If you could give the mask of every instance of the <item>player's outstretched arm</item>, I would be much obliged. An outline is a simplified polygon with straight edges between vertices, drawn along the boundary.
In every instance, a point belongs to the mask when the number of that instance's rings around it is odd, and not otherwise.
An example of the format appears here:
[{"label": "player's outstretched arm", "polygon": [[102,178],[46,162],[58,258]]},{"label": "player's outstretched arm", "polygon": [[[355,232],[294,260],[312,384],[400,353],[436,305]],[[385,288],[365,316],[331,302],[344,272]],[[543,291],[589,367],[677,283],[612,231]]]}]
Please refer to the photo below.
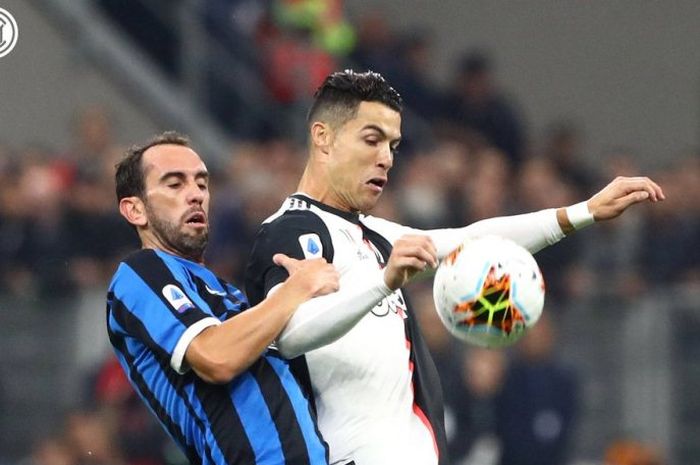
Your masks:
[{"label": "player's outstretched arm", "polygon": [[339,288],[339,275],[335,268],[323,259],[306,260],[291,264],[286,260],[292,260],[280,253],[276,258],[276,262],[282,266],[288,265],[289,278],[279,286],[276,292],[254,307],[237,315],[220,325],[209,327],[192,340],[185,354],[185,360],[194,371],[205,381],[213,383],[226,383],[242,372],[256,360],[278,335],[296,309],[304,302],[314,297],[334,292]]},{"label": "player's outstretched arm", "polygon": [[[481,237],[487,235],[498,235],[512,240],[534,253],[548,246],[553,245],[570,233],[595,222],[613,219],[635,204],[646,201],[655,202],[666,198],[660,186],[647,177],[618,177],[588,200],[568,207],[547,209],[524,214],[491,218],[479,221],[461,228],[451,228],[428,230],[419,230],[405,227],[372,217],[373,224],[387,231],[400,231],[411,234],[425,234],[432,238],[439,259],[443,258],[466,239]],[[430,273],[422,273],[421,276],[428,276]]]}]

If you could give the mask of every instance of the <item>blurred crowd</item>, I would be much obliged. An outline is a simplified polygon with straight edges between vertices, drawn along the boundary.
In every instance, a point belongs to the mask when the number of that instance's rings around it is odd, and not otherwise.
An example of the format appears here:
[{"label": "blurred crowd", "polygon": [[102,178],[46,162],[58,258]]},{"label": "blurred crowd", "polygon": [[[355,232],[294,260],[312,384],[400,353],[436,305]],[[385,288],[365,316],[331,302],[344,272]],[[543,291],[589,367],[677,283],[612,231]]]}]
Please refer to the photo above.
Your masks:
[{"label": "blurred crowd", "polygon": [[[585,133],[574,121],[555,121],[541,133],[531,133],[517,110],[517,101],[499,86],[494,58],[481,51],[468,51],[455,61],[454,75],[446,89],[431,82],[430,31],[412,31],[409,36],[393,30],[386,17],[370,13],[351,25],[343,15],[342,1],[251,1],[211,0],[208,26],[225,41],[254,40],[265,53],[253,60],[285,127],[256,126],[216,163],[211,163],[213,200],[207,262],[220,276],[242,284],[246,256],[259,223],[278,209],[283,198],[294,191],[305,161],[305,146],[297,131],[304,126],[301,109],[326,73],[346,64],[382,72],[403,96],[408,107],[403,127],[405,140],[396,156],[388,187],[373,214],[421,228],[456,227],[486,218],[573,204],[590,196],[617,175],[649,175],[663,187],[668,200],[651,208],[643,205],[616,221],[573,236],[536,256],[547,284],[547,316],[512,352],[469,349],[454,343],[436,319],[429,287],[416,285],[409,288],[443,381],[450,448],[456,465],[565,465],[580,402],[578,374],[556,357],[556,322],[572,301],[600,296],[629,300],[665,287],[700,286],[700,158],[697,153],[671,154],[671,163],[656,162],[653,173],[639,163],[633,150],[618,146],[605,153],[587,153]],[[88,288],[105,288],[117,262],[139,244],[135,234],[118,213],[113,188],[114,165],[131,140],[117,140],[113,118],[107,107],[97,104],[76,110],[71,148],[0,146],[0,295],[72,296]],[[56,435],[39,438],[24,462],[35,465],[113,464],[118,465],[175,465],[184,461],[136,397],[112,357],[86,371],[86,389]],[[609,465],[663,465],[654,448],[630,441],[611,442],[604,461]],[[222,94],[214,115],[235,122],[236,103]],[[281,114],[297,118],[293,124]]]}]

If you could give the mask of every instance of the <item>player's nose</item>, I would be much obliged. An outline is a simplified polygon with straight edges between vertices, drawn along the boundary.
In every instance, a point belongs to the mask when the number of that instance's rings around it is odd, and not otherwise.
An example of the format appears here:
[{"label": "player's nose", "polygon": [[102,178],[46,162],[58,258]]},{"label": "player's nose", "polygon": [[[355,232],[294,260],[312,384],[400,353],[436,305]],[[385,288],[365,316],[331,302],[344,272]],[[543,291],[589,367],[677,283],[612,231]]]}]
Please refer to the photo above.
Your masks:
[{"label": "player's nose", "polygon": [[191,183],[188,187],[187,194],[186,198],[188,203],[195,203],[202,204],[206,195],[206,191],[204,190],[196,183]]},{"label": "player's nose", "polygon": [[389,144],[384,144],[380,152],[377,165],[385,169],[388,170],[393,166],[393,152]]}]

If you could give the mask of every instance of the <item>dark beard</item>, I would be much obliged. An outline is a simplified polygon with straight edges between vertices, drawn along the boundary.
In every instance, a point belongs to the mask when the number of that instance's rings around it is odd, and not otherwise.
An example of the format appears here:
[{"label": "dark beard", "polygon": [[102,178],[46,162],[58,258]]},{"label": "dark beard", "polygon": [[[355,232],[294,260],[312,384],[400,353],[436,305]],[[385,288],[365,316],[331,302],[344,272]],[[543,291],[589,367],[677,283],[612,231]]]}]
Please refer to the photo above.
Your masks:
[{"label": "dark beard", "polygon": [[183,257],[200,263],[208,242],[208,229],[201,234],[196,236],[192,236],[185,234],[178,230],[177,226],[166,221],[162,221],[147,205],[146,207],[151,227],[154,233],[163,243]]}]

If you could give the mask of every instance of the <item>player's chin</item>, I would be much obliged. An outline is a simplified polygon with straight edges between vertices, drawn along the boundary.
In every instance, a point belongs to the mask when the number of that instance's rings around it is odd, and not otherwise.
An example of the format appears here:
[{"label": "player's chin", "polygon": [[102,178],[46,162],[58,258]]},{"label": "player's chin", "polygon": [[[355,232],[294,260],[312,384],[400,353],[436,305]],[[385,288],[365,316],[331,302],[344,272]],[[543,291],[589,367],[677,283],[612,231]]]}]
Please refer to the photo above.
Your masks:
[{"label": "player's chin", "polygon": [[209,230],[209,226],[208,223],[185,223],[183,228],[186,234],[195,235],[208,234]]}]

